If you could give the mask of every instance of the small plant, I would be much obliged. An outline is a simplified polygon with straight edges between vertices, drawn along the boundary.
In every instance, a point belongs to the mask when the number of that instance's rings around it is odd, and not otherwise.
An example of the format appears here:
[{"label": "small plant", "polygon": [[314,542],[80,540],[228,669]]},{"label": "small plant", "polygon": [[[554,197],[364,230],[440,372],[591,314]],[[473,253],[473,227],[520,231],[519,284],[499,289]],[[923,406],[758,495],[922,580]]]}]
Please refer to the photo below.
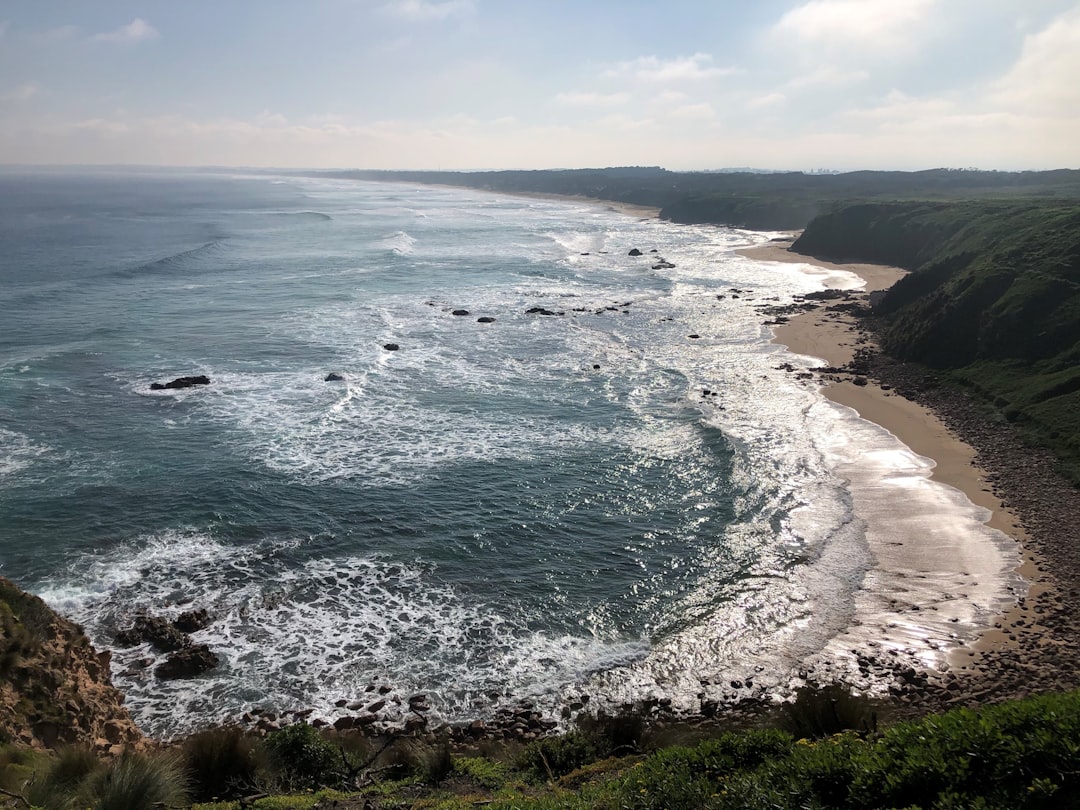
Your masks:
[{"label": "small plant", "polygon": [[282,789],[288,791],[298,791],[337,786],[344,780],[344,761],[340,750],[324,737],[313,727],[305,723],[298,723],[286,727],[269,735],[264,742],[270,770]]},{"label": "small plant", "polygon": [[77,795],[78,807],[89,807],[95,810],[155,810],[159,807],[179,807],[187,805],[187,782],[179,759],[174,754],[151,757],[140,754],[126,754],[108,768],[97,770],[84,781]]},{"label": "small plant", "polygon": [[453,772],[457,774],[468,778],[479,787],[488,790],[498,790],[506,783],[508,776],[507,767],[502,763],[482,757],[461,757],[453,760]]},{"label": "small plant", "polygon": [[436,785],[443,781],[455,768],[448,744],[443,743],[435,746],[424,748],[417,753],[417,773],[425,783],[431,785]]},{"label": "small plant", "polygon": [[193,797],[196,801],[237,798],[255,791],[260,764],[255,741],[237,727],[221,727],[207,730],[188,737],[182,745],[181,752],[186,772],[190,780]]},{"label": "small plant", "polygon": [[42,772],[37,775],[28,787],[27,798],[31,805],[59,810],[63,810],[72,806],[81,786],[105,767],[88,746],[66,746],[59,749]]},{"label": "small plant", "polygon": [[811,739],[820,739],[845,731],[854,731],[865,734],[877,731],[877,717],[869,698],[855,695],[848,686],[837,684],[831,684],[827,686],[808,685],[798,690],[793,702],[783,707],[784,713],[781,726],[795,736]]},{"label": "small plant", "polygon": [[585,733],[574,731],[566,734],[534,741],[525,747],[519,756],[518,764],[521,769],[530,772],[537,777],[552,779],[565,775],[582,766],[598,758],[598,751],[592,740]]}]

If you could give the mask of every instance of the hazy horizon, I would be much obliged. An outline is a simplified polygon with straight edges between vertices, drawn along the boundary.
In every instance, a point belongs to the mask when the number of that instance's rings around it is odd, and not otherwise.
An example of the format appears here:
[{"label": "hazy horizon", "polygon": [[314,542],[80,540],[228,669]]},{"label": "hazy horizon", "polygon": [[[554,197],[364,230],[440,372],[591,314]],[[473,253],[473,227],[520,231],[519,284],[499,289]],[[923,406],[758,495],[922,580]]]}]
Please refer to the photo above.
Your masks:
[{"label": "hazy horizon", "polygon": [[589,3],[474,0],[319,0],[300,6],[281,1],[172,4],[150,0],[58,1],[47,4],[9,4],[0,10],[0,159],[4,165],[98,165],[467,171],[657,165],[676,171],[706,171],[728,166],[790,171],[921,170],[944,167],[1010,171],[1077,168],[1080,161],[1080,1],[1033,0],[1022,7],[1008,0],[766,0],[756,4],[595,0]]}]

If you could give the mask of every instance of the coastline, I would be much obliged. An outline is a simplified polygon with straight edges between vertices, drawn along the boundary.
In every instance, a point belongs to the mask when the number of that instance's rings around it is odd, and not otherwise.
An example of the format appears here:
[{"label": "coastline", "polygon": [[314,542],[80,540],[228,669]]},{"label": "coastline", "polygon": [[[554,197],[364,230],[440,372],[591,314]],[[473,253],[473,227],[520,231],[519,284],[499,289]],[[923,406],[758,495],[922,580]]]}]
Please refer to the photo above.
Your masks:
[{"label": "coastline", "polygon": [[[923,672],[930,679],[904,695],[898,713],[915,714],[955,705],[971,705],[1075,686],[1077,678],[1070,671],[1080,652],[1065,636],[1075,631],[1076,620],[1064,596],[1077,593],[1064,587],[1063,573],[1045,559],[1048,538],[1037,536],[1057,514],[1052,507],[1049,515],[1031,514],[1032,497],[1014,494],[1018,481],[1010,488],[999,464],[1025,469],[1040,460],[1039,475],[1052,475],[1049,460],[1027,458],[1036,455],[1013,435],[1007,451],[997,454],[995,467],[987,470],[987,419],[975,413],[964,395],[927,396],[938,387],[897,361],[865,364],[877,353],[876,341],[856,311],[817,302],[775,326],[773,342],[785,346],[793,353],[821,358],[833,369],[857,367],[860,379],[824,375],[824,396],[888,431],[913,452],[933,461],[931,478],[961,492],[973,505],[987,511],[985,525],[1015,541],[1018,560],[1014,573],[1020,586],[1014,603],[1003,605],[973,638],[949,651],[937,673]],[[738,250],[739,254],[756,260],[801,263],[824,271],[840,270],[858,275],[866,282],[862,298],[889,287],[908,272],[900,268],[860,263],[833,263],[789,251],[789,239]],[[911,375],[920,376],[913,385],[904,385]],[[1035,522],[1036,537],[1028,528]],[[1041,662],[1031,655],[1037,649]]]}]

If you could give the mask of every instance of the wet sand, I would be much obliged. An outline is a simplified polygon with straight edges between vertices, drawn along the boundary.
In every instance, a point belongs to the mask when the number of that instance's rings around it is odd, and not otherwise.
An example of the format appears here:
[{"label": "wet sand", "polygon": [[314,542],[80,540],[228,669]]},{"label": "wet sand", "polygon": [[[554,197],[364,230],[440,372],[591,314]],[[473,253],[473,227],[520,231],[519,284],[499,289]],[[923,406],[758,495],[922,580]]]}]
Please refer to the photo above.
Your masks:
[{"label": "wet sand", "polygon": [[[798,353],[820,358],[846,373],[831,375],[824,392],[832,401],[853,408],[864,418],[883,427],[918,454],[934,461],[933,478],[962,492],[974,504],[987,510],[987,525],[1012,538],[1018,549],[1016,603],[1003,605],[1000,615],[987,619],[986,628],[972,643],[952,649],[938,672],[922,672],[893,691],[899,715],[923,713],[956,705],[970,705],[1080,687],[1080,592],[1075,585],[1080,574],[1080,491],[1056,473],[1050,453],[1027,445],[1008,426],[988,415],[961,390],[937,383],[929,370],[890,359],[878,350],[872,334],[876,324],[867,307],[845,309],[820,302],[775,328],[775,341]],[[866,293],[885,289],[904,275],[905,270],[875,265],[825,262],[789,251],[789,242],[775,242],[739,251],[757,260],[803,263],[823,271],[838,270],[856,273],[866,281]]]}]

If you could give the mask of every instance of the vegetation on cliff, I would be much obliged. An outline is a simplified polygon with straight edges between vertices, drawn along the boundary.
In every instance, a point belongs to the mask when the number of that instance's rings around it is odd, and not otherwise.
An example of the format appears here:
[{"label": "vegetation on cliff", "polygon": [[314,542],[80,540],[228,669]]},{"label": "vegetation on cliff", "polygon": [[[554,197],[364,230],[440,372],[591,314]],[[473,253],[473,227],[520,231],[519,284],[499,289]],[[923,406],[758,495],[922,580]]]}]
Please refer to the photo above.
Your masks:
[{"label": "vegetation on cliff", "polygon": [[625,167],[621,168],[532,171],[441,172],[419,171],[348,171],[317,174],[347,179],[439,184],[508,193],[541,193],[577,196],[661,208],[661,217],[682,224],[712,223],[762,230],[786,230],[803,228],[815,216],[845,201],[864,199],[953,199],[1009,197],[1080,198],[1080,171],[998,172],[939,169],[916,172],[865,171],[836,174],[725,172],[674,172],[656,167]]},{"label": "vegetation on cliff", "polygon": [[888,263],[911,269],[911,273],[891,288],[877,306],[882,347],[896,358],[923,363],[966,386],[1005,419],[1016,424],[1032,441],[1051,448],[1061,460],[1063,472],[1080,484],[1080,203],[1027,200],[978,201],[861,203],[844,206],[814,219],[793,246],[796,251],[823,258]]},{"label": "vegetation on cliff", "polygon": [[[195,807],[204,810],[335,808],[470,808],[599,808],[649,810],[664,808],[1071,808],[1080,804],[1080,692],[1037,697],[974,710],[962,709],[894,725],[882,731],[843,731],[802,737],[780,728],[720,733],[695,743],[658,746],[643,738],[638,744],[613,747],[611,737],[578,732],[537,741],[523,748],[491,743],[484,752],[457,752],[413,738],[400,738],[398,747],[384,760],[364,759],[360,738],[324,735],[300,723],[258,742],[226,730],[212,731],[175,749],[154,754],[127,754],[109,761],[98,760],[84,748],[65,748],[50,756],[9,745],[0,747],[0,802],[28,807],[145,810],[158,807],[187,807],[192,799],[218,797]],[[288,760],[265,756],[272,751],[289,756]]]}]

